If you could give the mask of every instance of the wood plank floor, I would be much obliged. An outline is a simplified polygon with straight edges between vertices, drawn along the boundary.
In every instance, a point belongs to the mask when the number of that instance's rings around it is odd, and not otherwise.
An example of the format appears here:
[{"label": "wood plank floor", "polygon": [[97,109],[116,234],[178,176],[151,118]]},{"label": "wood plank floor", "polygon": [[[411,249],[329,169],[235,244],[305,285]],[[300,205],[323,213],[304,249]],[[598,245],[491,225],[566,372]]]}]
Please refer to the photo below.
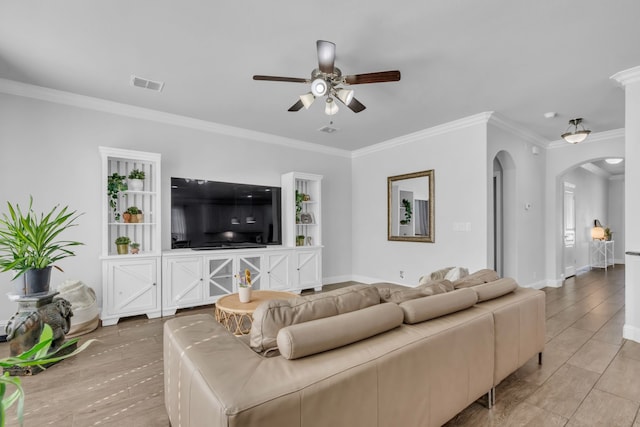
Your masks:
[{"label": "wood plank floor", "polygon": [[[497,404],[489,411],[479,402],[472,404],[449,422],[447,426],[640,426],[640,344],[621,339],[624,319],[624,265],[607,271],[595,270],[567,280],[562,288],[546,288],[547,340],[542,367],[532,360],[497,386]],[[22,377],[27,396],[24,425],[28,427],[49,425],[77,427],[98,426],[169,426],[163,402],[162,319],[135,318],[123,319],[118,325],[99,329],[82,338],[96,338],[100,340],[78,357],[63,362],[33,377]],[[180,316],[204,312],[212,313],[212,307],[180,311]],[[7,425],[16,427],[17,423],[12,409]],[[8,344],[0,344],[0,355],[8,355]]]}]

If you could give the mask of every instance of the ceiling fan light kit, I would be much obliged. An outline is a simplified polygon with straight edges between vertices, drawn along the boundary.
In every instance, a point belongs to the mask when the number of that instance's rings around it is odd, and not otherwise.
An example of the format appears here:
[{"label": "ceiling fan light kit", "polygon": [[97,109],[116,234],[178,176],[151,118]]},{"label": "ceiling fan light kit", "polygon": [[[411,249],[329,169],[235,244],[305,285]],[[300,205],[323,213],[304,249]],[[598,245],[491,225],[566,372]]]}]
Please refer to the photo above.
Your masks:
[{"label": "ceiling fan light kit", "polygon": [[334,116],[340,109],[335,102],[336,98],[355,113],[363,111],[366,107],[354,97],[354,90],[342,88],[342,85],[377,83],[396,81],[400,81],[400,71],[396,70],[343,76],[341,70],[334,66],[335,58],[335,43],[318,39],[317,44],[318,68],[313,70],[309,79],[274,76],[254,75],[252,79],[257,80],[285,82],[306,83],[311,85],[311,92],[300,96],[298,101],[287,110],[293,112],[298,111],[303,108],[308,109],[317,97],[327,96],[325,104],[325,114]]},{"label": "ceiling fan light kit", "polygon": [[[583,125],[581,124],[583,119],[581,118],[576,118],[569,120],[569,126],[566,132],[560,136],[567,142],[572,144],[576,144],[584,141],[591,132],[590,130],[585,129]],[[573,126],[575,130],[570,131],[571,126]],[[582,130],[578,130],[578,126],[581,126]]]},{"label": "ceiling fan light kit", "polygon": [[326,101],[325,110],[325,114],[328,115],[334,115],[339,111],[339,107],[337,105],[334,101],[333,98],[329,97]]},{"label": "ceiling fan light kit", "polygon": [[300,100],[301,100],[305,108],[306,109],[307,109],[311,106],[315,99],[314,93],[310,92],[308,93],[300,96]]}]

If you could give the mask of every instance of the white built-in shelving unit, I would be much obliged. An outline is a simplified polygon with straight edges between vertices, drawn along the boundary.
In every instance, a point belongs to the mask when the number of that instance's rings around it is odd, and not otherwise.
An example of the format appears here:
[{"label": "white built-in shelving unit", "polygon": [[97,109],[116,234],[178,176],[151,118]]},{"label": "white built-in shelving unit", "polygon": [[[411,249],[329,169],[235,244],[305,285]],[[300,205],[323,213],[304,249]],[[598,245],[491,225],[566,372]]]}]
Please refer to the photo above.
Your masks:
[{"label": "white built-in shelving unit", "polygon": [[[106,326],[116,324],[121,317],[145,314],[150,318],[161,316],[161,287],[159,281],[161,277],[161,154],[105,147],[100,147],[102,162],[101,172],[102,212],[102,246],[101,255],[103,270],[103,306],[101,315],[102,323]],[[108,177],[114,173],[126,176],[135,169],[145,172],[142,190],[136,191],[125,190],[119,194],[116,210],[121,214],[131,206],[137,206],[143,213],[143,221],[134,223],[123,223],[122,214],[118,220],[109,204],[107,192]],[[140,244],[140,253],[118,255],[114,241],[120,236],[127,236],[132,241]]]}]

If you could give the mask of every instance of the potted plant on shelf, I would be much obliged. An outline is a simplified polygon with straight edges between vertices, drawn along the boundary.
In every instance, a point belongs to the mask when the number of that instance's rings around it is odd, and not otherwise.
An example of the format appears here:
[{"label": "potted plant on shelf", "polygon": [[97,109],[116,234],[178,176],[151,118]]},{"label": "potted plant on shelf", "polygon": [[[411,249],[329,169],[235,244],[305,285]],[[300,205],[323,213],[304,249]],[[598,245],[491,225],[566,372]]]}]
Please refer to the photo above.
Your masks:
[{"label": "potted plant on shelf", "polygon": [[252,286],[251,277],[251,273],[249,269],[245,269],[243,275],[239,274],[236,276],[238,280],[239,294],[239,299],[241,303],[246,303],[250,302],[251,298],[251,284]]},{"label": "potted plant on shelf", "polygon": [[128,176],[129,180],[129,184],[130,190],[135,191],[142,191],[144,185],[143,181],[145,178],[145,172],[138,169],[133,169]]},{"label": "potted plant on shelf", "polygon": [[126,223],[142,223],[143,221],[143,216],[142,212],[139,208],[135,206],[130,206],[124,214],[123,212],[123,218]]},{"label": "potted plant on shelf", "polygon": [[296,223],[300,223],[300,214],[302,210],[302,202],[304,201],[304,197],[305,195],[297,190],[296,191],[295,195],[296,213]]},{"label": "potted plant on shelf", "polygon": [[131,251],[130,249],[131,254],[138,254],[139,252],[140,244],[135,242],[132,242],[130,245],[131,249]]},{"label": "potted plant on shelf", "polygon": [[116,238],[115,242],[117,249],[117,253],[120,255],[124,255],[128,254],[129,250],[128,248],[129,244],[131,241],[129,237],[125,236],[120,236]]},{"label": "potted plant on shelf", "polygon": [[14,281],[22,276],[22,283],[16,281],[14,291],[20,295],[35,295],[48,293],[52,266],[61,271],[63,269],[53,264],[62,259],[76,254],[69,248],[83,244],[79,242],[56,240],[61,233],[70,227],[76,226],[75,222],[81,214],[69,210],[66,206],[59,211],[57,205],[46,214],[42,213],[38,216],[32,209],[33,201],[32,196],[28,208],[24,213],[19,206],[7,202],[9,214],[3,213],[0,219],[0,272],[14,271]]},{"label": "potted plant on shelf", "polygon": [[108,176],[108,181],[107,190],[109,198],[109,204],[114,214],[114,220],[119,222],[120,218],[120,214],[117,209],[118,207],[118,199],[120,192],[125,191],[128,189],[127,183],[125,181],[126,177],[115,172],[112,175]]}]

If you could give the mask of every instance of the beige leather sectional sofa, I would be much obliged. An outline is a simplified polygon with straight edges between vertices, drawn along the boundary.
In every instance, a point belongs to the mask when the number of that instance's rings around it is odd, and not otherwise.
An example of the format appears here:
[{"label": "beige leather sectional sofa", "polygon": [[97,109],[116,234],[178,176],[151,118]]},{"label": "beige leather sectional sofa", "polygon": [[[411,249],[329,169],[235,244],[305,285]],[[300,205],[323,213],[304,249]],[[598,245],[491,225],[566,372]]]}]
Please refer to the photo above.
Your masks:
[{"label": "beige leather sectional sofa", "polygon": [[545,339],[545,292],[518,287],[512,279],[498,279],[494,272],[484,270],[457,282],[445,281],[427,282],[416,289],[387,284],[360,285],[284,301],[268,301],[257,308],[250,337],[236,337],[207,314],[171,318],[164,325],[164,356],[165,404],[172,426],[258,426],[262,427],[313,426],[440,426],[486,393],[490,407],[495,398],[495,386],[530,359],[542,353]]}]

